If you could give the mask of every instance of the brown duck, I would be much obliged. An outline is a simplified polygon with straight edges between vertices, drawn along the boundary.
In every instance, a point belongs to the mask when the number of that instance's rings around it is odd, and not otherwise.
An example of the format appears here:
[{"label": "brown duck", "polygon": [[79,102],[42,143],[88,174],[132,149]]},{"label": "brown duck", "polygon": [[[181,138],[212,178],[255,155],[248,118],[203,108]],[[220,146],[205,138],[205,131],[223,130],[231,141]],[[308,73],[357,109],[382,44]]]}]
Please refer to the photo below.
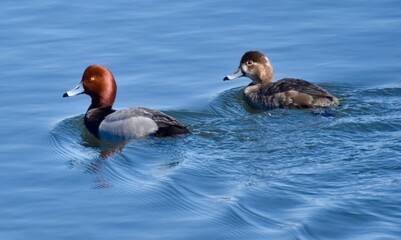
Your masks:
[{"label": "brown duck", "polygon": [[249,78],[253,81],[244,90],[244,96],[245,100],[251,107],[260,109],[285,108],[311,108],[334,107],[339,105],[339,100],[334,96],[324,89],[307,81],[293,78],[285,78],[275,82],[273,82],[273,68],[268,58],[262,53],[258,51],[248,51],[242,56],[238,70],[232,74],[225,77],[224,80],[232,80],[244,76]]}]

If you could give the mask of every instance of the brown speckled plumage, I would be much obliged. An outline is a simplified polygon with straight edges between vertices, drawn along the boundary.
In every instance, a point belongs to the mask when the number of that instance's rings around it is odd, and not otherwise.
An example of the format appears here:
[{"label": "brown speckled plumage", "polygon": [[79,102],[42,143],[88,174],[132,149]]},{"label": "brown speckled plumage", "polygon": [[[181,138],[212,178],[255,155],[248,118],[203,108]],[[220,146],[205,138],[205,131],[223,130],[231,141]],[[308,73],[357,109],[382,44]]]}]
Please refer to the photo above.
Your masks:
[{"label": "brown speckled plumage", "polygon": [[252,81],[244,90],[244,99],[252,108],[269,109],[278,107],[285,108],[310,108],[333,107],[339,105],[339,102],[337,98],[324,89],[307,81],[293,78],[285,78],[273,83],[273,68],[268,58],[258,51],[250,51],[245,53],[241,60],[239,68],[234,74],[226,76],[223,80],[231,80],[243,76],[249,77]]}]

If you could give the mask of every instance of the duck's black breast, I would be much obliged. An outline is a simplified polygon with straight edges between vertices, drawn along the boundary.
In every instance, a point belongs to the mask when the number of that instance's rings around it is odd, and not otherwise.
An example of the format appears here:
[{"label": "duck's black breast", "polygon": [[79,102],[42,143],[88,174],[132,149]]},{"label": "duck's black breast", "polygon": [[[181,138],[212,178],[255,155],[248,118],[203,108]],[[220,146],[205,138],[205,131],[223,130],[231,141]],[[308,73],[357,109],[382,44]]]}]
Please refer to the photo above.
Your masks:
[{"label": "duck's black breast", "polygon": [[99,128],[100,124],[106,117],[107,116],[112,113],[116,111],[110,107],[104,107],[102,108],[96,108],[88,109],[88,110],[85,115],[84,123],[85,125],[89,131],[91,133],[94,135],[99,138]]}]

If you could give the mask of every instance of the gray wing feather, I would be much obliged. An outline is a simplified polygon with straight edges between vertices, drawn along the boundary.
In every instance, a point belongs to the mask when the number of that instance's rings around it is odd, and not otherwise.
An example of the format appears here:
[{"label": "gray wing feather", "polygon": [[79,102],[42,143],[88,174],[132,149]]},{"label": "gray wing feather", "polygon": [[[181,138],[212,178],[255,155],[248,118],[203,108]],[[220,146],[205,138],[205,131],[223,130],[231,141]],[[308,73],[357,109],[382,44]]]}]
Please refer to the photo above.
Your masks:
[{"label": "gray wing feather", "polygon": [[132,107],[134,108],[129,108],[130,112],[134,115],[138,116],[142,116],[150,118],[154,121],[156,122],[159,127],[163,127],[176,126],[185,127],[184,125],[179,122],[174,118],[166,114],[159,111],[148,108],[142,107]]}]

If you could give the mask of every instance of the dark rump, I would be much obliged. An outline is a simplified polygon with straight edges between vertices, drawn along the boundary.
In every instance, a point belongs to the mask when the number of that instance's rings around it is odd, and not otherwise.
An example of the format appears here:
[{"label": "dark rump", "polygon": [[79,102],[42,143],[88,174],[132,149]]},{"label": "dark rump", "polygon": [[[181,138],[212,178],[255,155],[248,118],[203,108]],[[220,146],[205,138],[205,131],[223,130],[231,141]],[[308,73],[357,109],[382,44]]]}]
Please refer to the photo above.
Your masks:
[{"label": "dark rump", "polygon": [[178,135],[186,134],[190,133],[190,132],[187,127],[183,126],[170,126],[166,127],[160,127],[155,134],[155,136],[160,137],[164,137]]}]

